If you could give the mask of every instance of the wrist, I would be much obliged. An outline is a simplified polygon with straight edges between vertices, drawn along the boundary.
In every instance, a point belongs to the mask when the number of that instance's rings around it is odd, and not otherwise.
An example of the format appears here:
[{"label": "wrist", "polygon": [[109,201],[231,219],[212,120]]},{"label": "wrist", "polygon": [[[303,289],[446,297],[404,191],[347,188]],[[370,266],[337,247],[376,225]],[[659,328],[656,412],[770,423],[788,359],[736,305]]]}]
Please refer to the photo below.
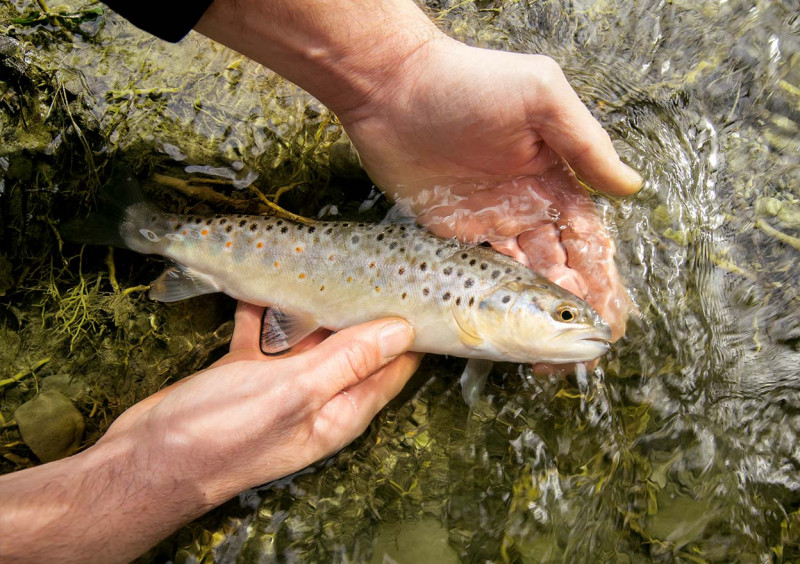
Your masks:
[{"label": "wrist", "polygon": [[366,0],[339,2],[323,0],[215,0],[196,27],[198,31],[234,49],[271,69],[305,89],[340,116],[351,112],[390,87],[402,73],[405,62],[432,40],[447,38],[411,0]]}]

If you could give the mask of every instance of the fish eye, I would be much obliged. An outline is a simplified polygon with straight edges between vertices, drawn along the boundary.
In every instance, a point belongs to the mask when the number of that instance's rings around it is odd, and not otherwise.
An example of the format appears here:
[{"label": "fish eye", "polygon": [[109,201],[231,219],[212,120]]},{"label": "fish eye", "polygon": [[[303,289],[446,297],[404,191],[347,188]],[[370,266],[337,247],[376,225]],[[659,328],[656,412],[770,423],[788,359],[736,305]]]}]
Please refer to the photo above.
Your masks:
[{"label": "fish eye", "polygon": [[578,317],[578,312],[576,308],[567,305],[563,305],[558,307],[555,313],[555,318],[560,321],[564,322],[569,323],[576,321]]}]

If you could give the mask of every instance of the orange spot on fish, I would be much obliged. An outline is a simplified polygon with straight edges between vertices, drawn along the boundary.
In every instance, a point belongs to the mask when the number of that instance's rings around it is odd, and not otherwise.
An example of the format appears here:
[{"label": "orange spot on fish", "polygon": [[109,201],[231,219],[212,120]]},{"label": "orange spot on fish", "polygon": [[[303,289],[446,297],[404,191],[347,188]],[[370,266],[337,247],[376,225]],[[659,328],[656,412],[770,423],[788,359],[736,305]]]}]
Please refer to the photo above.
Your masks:
[{"label": "orange spot on fish", "polygon": [[263,243],[262,242],[258,242],[256,246],[257,248],[261,248],[263,247]]},{"label": "orange spot on fish", "polygon": [[351,278],[353,277],[348,277],[347,280],[348,283],[351,283],[353,279]]},{"label": "orange spot on fish", "polygon": [[204,236],[208,235],[208,230],[203,229],[202,231],[201,229],[201,235]]},{"label": "orange spot on fish", "polygon": [[373,262],[371,262],[369,266],[369,268],[373,268],[375,267],[375,263]]},{"label": "orange spot on fish", "polygon": [[277,268],[279,267],[279,262],[277,261],[274,262],[274,267]]},{"label": "orange spot on fish", "polygon": [[182,233],[184,236],[188,235],[188,231],[187,230],[183,230]]},{"label": "orange spot on fish", "polygon": [[294,252],[301,253],[303,252],[303,248],[301,247],[296,247]]},{"label": "orange spot on fish", "polygon": [[229,248],[232,246],[232,241],[227,241],[229,242],[226,242],[225,246]]},{"label": "orange spot on fish", "polygon": [[330,255],[329,258],[330,261],[333,261],[334,259],[334,255]]},{"label": "orange spot on fish", "polygon": [[375,290],[376,292],[380,292],[380,286],[375,286]]},{"label": "orange spot on fish", "polygon": [[325,286],[324,285],[320,287],[320,292],[324,291],[325,290]]},{"label": "orange spot on fish", "polygon": [[301,279],[305,279],[306,277],[306,275],[302,273],[300,274],[299,274],[298,278]]}]

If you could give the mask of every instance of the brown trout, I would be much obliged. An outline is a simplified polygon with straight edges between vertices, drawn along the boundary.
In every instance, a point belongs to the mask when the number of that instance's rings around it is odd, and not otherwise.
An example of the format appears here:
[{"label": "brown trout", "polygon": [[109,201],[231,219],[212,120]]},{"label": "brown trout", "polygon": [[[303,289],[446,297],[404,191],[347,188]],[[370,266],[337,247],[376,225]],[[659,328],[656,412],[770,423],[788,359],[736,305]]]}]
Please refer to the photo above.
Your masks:
[{"label": "brown trout", "polygon": [[[389,315],[405,318],[414,327],[415,337],[412,350],[490,361],[529,363],[569,363],[593,360],[609,350],[610,328],[587,303],[508,257],[482,246],[471,246],[439,238],[412,224],[373,224],[354,222],[319,222],[297,223],[280,217],[236,215],[190,216],[166,213],[151,204],[143,201],[125,206],[112,234],[82,234],[79,225],[67,227],[68,237],[76,240],[117,244],[141,253],[162,255],[175,262],[151,285],[150,296],[155,300],[170,302],[212,292],[223,292],[236,299],[268,307],[262,332],[262,352],[275,353],[289,348],[319,327],[336,330]],[[492,364],[473,361],[462,378],[466,400],[472,404]]]}]

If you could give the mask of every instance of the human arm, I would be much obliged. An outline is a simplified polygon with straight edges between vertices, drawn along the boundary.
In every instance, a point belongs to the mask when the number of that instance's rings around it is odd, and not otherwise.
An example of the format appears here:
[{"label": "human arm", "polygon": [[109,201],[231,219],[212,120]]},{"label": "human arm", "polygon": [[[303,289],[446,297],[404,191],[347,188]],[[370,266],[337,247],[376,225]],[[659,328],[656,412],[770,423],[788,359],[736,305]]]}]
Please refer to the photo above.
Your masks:
[{"label": "human arm", "polygon": [[572,89],[557,64],[549,57],[473,48],[447,37],[409,0],[341,0],[337,2],[309,0],[215,0],[195,29],[267,66],[309,91],[335,112],[354,143],[370,176],[388,195],[408,207],[433,233],[470,242],[490,241],[495,248],[522,261],[590,302],[612,326],[615,339],[622,335],[631,305],[614,264],[614,245],[588,195],[572,172],[594,188],[612,195],[627,195],[639,189],[642,179],[621,162],[609,138]]},{"label": "human arm", "polygon": [[[260,309],[243,304],[237,311],[237,323],[229,354],[208,369],[182,380],[133,406],[119,417],[98,444],[75,456],[0,477],[0,499],[4,500],[0,518],[0,561],[19,562],[127,562],[178,528],[245,489],[283,477],[339,450],[362,433],[376,413],[400,390],[417,367],[420,355],[404,353],[413,338],[410,327],[401,320],[379,320],[345,330],[327,338],[319,331],[295,347],[290,354],[269,358],[259,352]],[[385,328],[396,331],[383,341]]]}]

